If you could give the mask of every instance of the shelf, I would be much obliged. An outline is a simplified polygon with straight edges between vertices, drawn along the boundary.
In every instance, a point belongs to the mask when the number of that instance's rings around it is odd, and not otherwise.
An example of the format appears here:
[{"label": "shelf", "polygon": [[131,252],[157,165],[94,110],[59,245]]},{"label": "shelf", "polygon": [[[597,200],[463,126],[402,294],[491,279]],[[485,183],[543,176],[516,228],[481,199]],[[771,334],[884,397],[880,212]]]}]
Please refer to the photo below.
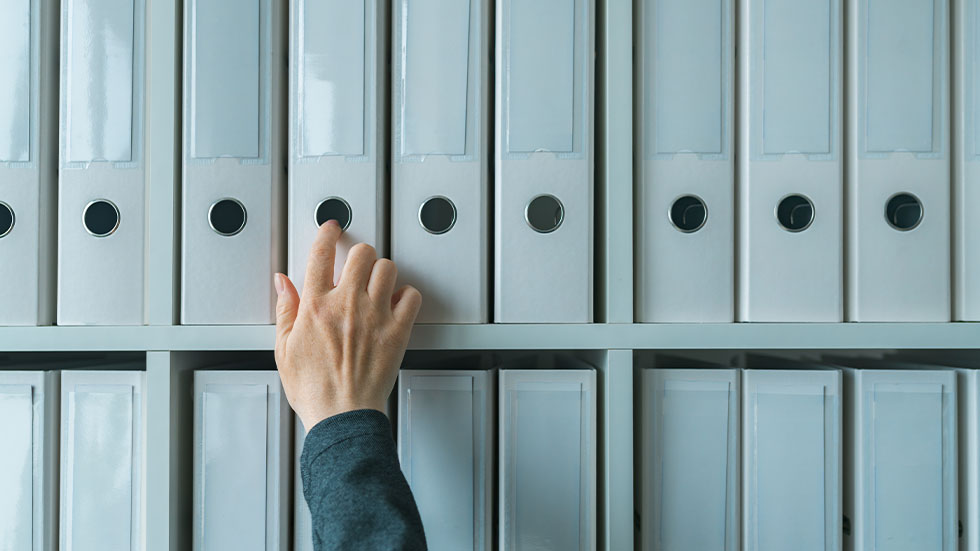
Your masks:
[{"label": "shelf", "polygon": [[[713,349],[980,349],[980,323],[842,323],[838,324],[604,324],[464,325],[419,325],[414,328],[409,348],[415,350],[518,350],[541,349],[586,350],[624,349],[657,350]],[[101,327],[0,327],[0,350],[8,352],[51,351],[142,351],[273,350],[275,336],[273,326],[161,326]]]}]

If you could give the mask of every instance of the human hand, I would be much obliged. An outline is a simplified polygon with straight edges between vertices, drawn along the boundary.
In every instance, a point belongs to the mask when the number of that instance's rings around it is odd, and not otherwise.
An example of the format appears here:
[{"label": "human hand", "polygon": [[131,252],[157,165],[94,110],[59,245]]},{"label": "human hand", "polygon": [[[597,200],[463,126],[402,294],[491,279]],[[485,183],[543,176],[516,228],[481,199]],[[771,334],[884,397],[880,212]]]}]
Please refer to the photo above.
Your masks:
[{"label": "human hand", "polygon": [[394,291],[398,270],[390,259],[378,259],[374,247],[361,243],[351,248],[338,283],[334,286],[334,267],[337,243],[342,232],[336,221],[330,220],[319,228],[309,257],[302,299],[289,278],[276,273],[274,281],[278,296],[277,310],[275,358],[287,399],[308,431],[323,419],[343,412],[361,409],[374,409],[384,412],[387,399],[393,388],[421,302],[421,294],[414,287],[406,286]]}]

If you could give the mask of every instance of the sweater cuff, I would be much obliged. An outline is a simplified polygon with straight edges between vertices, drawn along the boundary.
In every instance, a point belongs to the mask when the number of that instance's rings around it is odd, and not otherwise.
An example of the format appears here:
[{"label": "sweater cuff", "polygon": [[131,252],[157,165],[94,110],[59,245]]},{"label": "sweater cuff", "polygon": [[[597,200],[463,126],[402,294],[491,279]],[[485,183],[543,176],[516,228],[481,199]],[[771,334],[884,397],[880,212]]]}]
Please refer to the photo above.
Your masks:
[{"label": "sweater cuff", "polygon": [[301,473],[304,485],[309,486],[309,474],[313,463],[319,455],[338,443],[354,438],[367,435],[392,437],[391,423],[386,415],[378,410],[370,409],[360,409],[335,415],[321,421],[312,428],[306,435],[300,460]]}]

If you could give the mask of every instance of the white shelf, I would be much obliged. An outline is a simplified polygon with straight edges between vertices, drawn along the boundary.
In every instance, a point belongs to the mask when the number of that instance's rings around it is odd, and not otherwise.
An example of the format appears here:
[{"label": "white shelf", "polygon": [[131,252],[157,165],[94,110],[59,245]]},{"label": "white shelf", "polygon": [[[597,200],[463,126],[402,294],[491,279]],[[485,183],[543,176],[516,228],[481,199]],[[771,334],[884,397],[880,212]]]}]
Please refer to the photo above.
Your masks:
[{"label": "white shelf", "polygon": [[[838,324],[622,324],[446,325],[419,325],[414,328],[409,348],[413,350],[676,350],[701,349],[746,350],[773,349],[980,349],[980,323],[842,323]],[[135,351],[218,351],[273,350],[276,332],[272,326],[162,326],[98,327],[0,327],[0,349],[6,352]]]}]

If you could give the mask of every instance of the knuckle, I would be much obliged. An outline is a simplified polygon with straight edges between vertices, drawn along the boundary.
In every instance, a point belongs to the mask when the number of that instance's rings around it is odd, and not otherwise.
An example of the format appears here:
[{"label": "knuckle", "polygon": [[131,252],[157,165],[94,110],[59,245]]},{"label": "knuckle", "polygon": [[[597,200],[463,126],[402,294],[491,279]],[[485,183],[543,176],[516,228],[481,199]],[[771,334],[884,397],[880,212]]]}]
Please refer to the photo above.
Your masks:
[{"label": "knuckle", "polygon": [[372,257],[376,255],[376,251],[374,247],[366,243],[362,242],[354,245],[351,249],[350,255],[362,256],[361,255]]}]

